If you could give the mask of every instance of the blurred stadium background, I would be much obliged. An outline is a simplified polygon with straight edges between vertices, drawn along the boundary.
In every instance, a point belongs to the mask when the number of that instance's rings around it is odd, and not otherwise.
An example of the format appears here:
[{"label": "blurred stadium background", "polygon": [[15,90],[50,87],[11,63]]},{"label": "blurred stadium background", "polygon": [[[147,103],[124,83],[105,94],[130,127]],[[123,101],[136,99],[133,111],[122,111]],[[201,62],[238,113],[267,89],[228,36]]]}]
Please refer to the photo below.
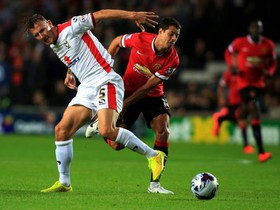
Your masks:
[{"label": "blurred stadium background", "polygon": [[[217,109],[216,96],[216,87],[220,76],[226,68],[223,58],[223,54],[226,47],[235,37],[247,34],[247,28],[249,21],[255,18],[261,19],[264,24],[264,35],[272,39],[276,44],[278,56],[280,52],[279,13],[276,6],[277,1],[269,0],[264,1],[246,0],[109,0],[12,0],[0,0],[0,134],[11,133],[52,133],[54,126],[61,116],[63,110],[75,93],[63,84],[66,68],[49,48],[35,41],[25,33],[23,21],[24,17],[34,13],[40,13],[52,20],[54,24],[62,23],[75,15],[91,12],[101,9],[111,8],[142,11],[154,11],[162,17],[171,16],[179,20],[182,25],[182,31],[176,46],[180,56],[181,64],[177,72],[166,84],[166,92],[172,111],[173,119],[171,123],[171,139],[175,140],[195,142],[205,141],[223,143],[231,141],[240,143],[238,131],[234,126],[226,123],[219,138],[211,138],[211,115]],[[265,143],[279,145],[280,120],[280,74],[279,67],[274,77],[267,80],[267,87],[261,105],[263,115]],[[125,21],[108,21],[94,29],[94,33],[106,47],[116,35],[140,31],[132,23]],[[121,74],[125,68],[128,57],[128,51],[123,49],[115,60],[115,70]],[[135,127],[135,132],[139,135],[149,135],[141,119]],[[150,29],[146,31],[157,32]],[[80,134],[84,133],[82,128]]]}]

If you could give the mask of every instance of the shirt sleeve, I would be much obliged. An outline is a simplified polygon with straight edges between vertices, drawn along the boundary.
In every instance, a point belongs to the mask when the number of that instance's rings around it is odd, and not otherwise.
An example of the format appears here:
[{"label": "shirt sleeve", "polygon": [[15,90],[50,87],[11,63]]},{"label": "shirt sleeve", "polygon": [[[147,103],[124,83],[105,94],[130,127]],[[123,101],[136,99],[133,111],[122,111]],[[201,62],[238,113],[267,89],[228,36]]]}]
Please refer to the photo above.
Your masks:
[{"label": "shirt sleeve", "polygon": [[134,33],[132,34],[125,34],[122,38],[122,39],[121,43],[123,48],[131,48],[138,45],[139,43],[139,34],[141,33]]},{"label": "shirt sleeve", "polygon": [[74,16],[71,20],[71,26],[74,34],[84,33],[86,31],[93,29],[95,26],[95,22],[94,17],[92,13],[88,13],[90,14],[87,14],[79,16]]},{"label": "shirt sleeve", "polygon": [[239,49],[240,38],[239,40],[238,38],[234,40],[233,41],[228,47],[228,52],[231,54],[238,53]]},{"label": "shirt sleeve", "polygon": [[233,59],[233,55],[230,53],[228,48],[227,48],[224,53],[224,55],[225,61],[228,67],[231,67],[232,65]]},{"label": "shirt sleeve", "polygon": [[272,53],[271,57],[272,57],[271,61],[268,66],[268,71],[270,75],[274,75],[275,72],[277,67],[277,55],[274,43],[271,40],[270,44],[272,49]]}]

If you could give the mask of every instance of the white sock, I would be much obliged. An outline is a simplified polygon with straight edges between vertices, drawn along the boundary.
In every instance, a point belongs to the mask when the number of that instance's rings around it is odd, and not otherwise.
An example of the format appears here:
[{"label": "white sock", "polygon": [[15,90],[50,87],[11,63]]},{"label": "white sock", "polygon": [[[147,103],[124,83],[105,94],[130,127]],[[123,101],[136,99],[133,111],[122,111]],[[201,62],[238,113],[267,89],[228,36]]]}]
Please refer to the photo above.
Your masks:
[{"label": "white sock", "polygon": [[59,182],[64,185],[67,186],[71,185],[70,184],[70,168],[71,162],[73,158],[73,139],[69,139],[71,140],[63,141],[55,141],[56,147],[56,151],[55,149],[57,163],[59,174]]},{"label": "white sock", "polygon": [[151,148],[134,135],[133,133],[128,130],[123,128],[119,128],[119,131],[116,140],[117,143],[121,143],[122,144],[126,147],[140,154],[145,155],[147,158],[158,155],[157,154],[157,152]]}]

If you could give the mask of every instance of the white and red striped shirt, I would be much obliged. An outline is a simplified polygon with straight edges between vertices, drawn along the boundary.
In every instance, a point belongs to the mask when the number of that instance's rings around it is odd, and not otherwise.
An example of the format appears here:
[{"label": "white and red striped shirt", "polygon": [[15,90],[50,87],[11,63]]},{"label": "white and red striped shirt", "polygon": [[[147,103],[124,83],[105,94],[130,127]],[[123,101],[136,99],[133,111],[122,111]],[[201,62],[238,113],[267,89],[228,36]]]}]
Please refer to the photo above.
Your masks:
[{"label": "white and red striped shirt", "polygon": [[88,14],[74,17],[67,22],[58,25],[58,32],[57,43],[50,45],[50,46],[57,55],[62,62],[70,69],[80,82],[85,86],[91,86],[99,82],[99,80],[110,72],[113,66],[114,61],[111,56],[99,41],[92,33],[93,32],[89,31],[95,27],[95,21],[92,13]]}]

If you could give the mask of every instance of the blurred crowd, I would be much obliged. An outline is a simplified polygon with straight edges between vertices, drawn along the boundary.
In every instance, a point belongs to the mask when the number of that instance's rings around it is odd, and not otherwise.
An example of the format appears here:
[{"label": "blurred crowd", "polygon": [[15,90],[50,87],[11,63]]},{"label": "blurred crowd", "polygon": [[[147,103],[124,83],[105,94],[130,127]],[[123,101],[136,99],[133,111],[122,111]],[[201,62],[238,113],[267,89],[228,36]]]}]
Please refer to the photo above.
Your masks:
[{"label": "blurred crowd", "polygon": [[[182,31],[176,46],[180,56],[181,65],[177,72],[167,83],[167,94],[171,106],[175,113],[182,114],[190,110],[215,110],[217,105],[216,100],[216,86],[220,75],[213,75],[213,80],[203,84],[197,84],[191,81],[183,83],[179,82],[180,72],[190,70],[203,72],[207,63],[213,61],[222,61],[225,48],[235,37],[247,34],[248,22],[254,18],[260,18],[264,24],[264,35],[272,39],[275,43],[279,43],[280,36],[275,29],[277,22],[277,12],[272,0],[261,1],[249,0],[127,0],[15,0],[0,0],[0,107],[4,108],[17,105],[56,106],[65,106],[75,94],[74,90],[69,90],[63,83],[67,68],[57,59],[55,54],[48,47],[33,40],[24,30],[24,18],[35,13],[39,13],[52,20],[54,25],[68,20],[73,16],[87,13],[102,9],[110,8],[143,11],[153,11],[162,17],[170,16],[178,19],[182,26]],[[131,33],[140,31],[135,24],[127,21],[106,21],[92,31],[106,48],[115,36],[126,33]],[[280,77],[278,71],[275,77],[268,79],[267,91],[264,97],[264,112],[267,107],[280,106]],[[115,70],[121,74],[125,68],[128,57],[128,51],[122,49],[115,60]],[[150,32],[156,32],[155,29],[145,28]]]}]

